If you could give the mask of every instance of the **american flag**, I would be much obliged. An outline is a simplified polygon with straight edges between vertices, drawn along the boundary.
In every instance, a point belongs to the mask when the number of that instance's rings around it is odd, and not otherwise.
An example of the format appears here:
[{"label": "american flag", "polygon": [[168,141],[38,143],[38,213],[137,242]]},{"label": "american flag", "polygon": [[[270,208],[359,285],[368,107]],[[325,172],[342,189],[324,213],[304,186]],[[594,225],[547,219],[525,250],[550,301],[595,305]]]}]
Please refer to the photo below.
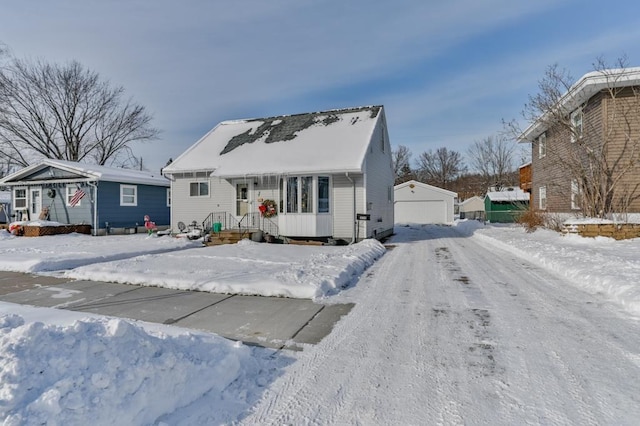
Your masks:
[{"label": "american flag", "polygon": [[69,201],[69,206],[73,207],[78,204],[79,201],[87,194],[79,188],[78,188]]}]

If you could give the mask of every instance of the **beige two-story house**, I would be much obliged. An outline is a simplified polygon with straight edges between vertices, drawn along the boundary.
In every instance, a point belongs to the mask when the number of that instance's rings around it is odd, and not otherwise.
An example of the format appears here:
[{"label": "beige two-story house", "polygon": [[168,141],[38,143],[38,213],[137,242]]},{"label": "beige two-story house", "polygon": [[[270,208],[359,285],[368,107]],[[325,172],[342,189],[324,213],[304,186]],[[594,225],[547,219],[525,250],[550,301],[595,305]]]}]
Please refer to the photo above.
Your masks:
[{"label": "beige two-story house", "polygon": [[596,71],[584,75],[552,106],[525,130],[519,137],[520,142],[531,143],[532,149],[531,178],[532,208],[547,212],[568,213],[593,217],[605,217],[617,213],[640,213],[640,68],[627,68]]}]

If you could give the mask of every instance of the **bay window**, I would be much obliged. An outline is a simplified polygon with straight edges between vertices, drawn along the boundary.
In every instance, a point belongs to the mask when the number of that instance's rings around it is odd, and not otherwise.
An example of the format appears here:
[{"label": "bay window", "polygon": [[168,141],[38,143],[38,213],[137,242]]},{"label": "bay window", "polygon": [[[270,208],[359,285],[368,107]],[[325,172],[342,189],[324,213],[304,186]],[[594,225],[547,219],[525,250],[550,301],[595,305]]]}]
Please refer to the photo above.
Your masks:
[{"label": "bay window", "polygon": [[283,197],[286,201],[286,213],[329,213],[330,209],[330,178],[327,176],[289,176],[285,181],[281,181],[280,192],[281,190],[281,206]]}]

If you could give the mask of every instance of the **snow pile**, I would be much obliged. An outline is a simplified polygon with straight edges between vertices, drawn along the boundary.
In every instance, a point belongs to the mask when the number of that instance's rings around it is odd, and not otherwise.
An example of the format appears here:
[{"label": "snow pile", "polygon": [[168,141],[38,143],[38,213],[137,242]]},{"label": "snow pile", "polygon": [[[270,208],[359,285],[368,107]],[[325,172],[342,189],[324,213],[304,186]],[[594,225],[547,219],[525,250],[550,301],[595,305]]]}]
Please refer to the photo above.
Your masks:
[{"label": "snow pile", "polygon": [[75,268],[64,273],[68,278],[104,281],[221,293],[314,299],[329,295],[354,283],[362,273],[368,267],[385,252],[384,246],[376,240],[365,240],[349,246],[305,246],[265,244],[245,240],[233,245],[198,248],[155,255],[147,255]]},{"label": "snow pile", "polygon": [[163,334],[153,335],[127,321],[116,319],[86,319],[64,326],[25,321],[23,317],[15,314],[0,316],[0,417],[6,425],[28,424],[85,424],[90,418],[93,425],[130,424],[150,424],[162,416],[194,402],[207,393],[219,394],[235,380],[248,372],[256,373],[256,363],[249,348],[212,335],[185,334],[172,337]]},{"label": "snow pile", "polygon": [[385,248],[378,240],[368,239],[356,244],[345,247],[329,252],[317,254],[301,264],[292,266],[287,270],[277,274],[276,279],[280,282],[287,283],[295,294],[295,289],[304,288],[305,298],[318,298],[335,293],[353,284],[367,268],[386,252]]},{"label": "snow pile", "polygon": [[95,237],[77,233],[61,235],[36,237],[17,237],[4,230],[0,230],[0,270],[20,272],[42,272],[69,269],[84,265],[126,258],[144,254],[167,252],[201,245],[201,243],[180,239],[165,237],[150,237],[145,234],[99,237]]}]

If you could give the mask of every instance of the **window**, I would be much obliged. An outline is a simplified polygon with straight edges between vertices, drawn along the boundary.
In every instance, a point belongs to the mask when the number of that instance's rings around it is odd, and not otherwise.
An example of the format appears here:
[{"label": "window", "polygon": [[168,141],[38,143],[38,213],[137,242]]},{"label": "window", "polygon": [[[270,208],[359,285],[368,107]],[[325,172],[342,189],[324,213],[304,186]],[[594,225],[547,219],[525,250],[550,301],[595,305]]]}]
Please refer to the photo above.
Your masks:
[{"label": "window", "polygon": [[289,177],[287,180],[287,190],[286,188],[287,196],[287,213],[298,213],[298,177]]},{"label": "window", "polygon": [[170,207],[171,205],[171,189],[169,188],[167,188],[166,193],[166,203],[167,207]]},{"label": "window", "polygon": [[318,179],[318,213],[329,213],[329,176],[319,176]]},{"label": "window", "polygon": [[384,125],[383,125],[381,129],[382,130],[381,141],[381,150],[384,154],[386,145],[385,137],[386,129]]},{"label": "window", "polygon": [[579,181],[575,179],[571,181],[571,209],[577,210],[581,209],[582,199],[581,194],[582,196],[582,192],[578,182]]},{"label": "window", "polygon": [[65,202],[66,206],[81,206],[81,201],[82,197],[74,197],[79,189],[80,188],[76,185],[67,185],[65,189]]},{"label": "window", "polygon": [[313,177],[310,176],[300,177],[301,185],[301,213],[313,213]]},{"label": "window", "polygon": [[547,207],[546,186],[543,186],[539,188],[539,209],[541,210],[545,210],[548,208]]},{"label": "window", "polygon": [[209,182],[191,182],[190,185],[190,196],[193,197],[205,197],[209,196]]},{"label": "window", "polygon": [[570,117],[571,121],[572,130],[571,135],[571,142],[574,142],[579,139],[583,136],[583,113],[580,109],[573,112]]},{"label": "window", "polygon": [[120,206],[137,206],[137,186],[133,185],[120,185]]},{"label": "window", "polygon": [[14,192],[13,200],[14,210],[22,209],[26,209],[27,207],[27,191],[24,187],[19,189],[15,189]]},{"label": "window", "polygon": [[546,143],[547,145],[546,137],[546,133],[542,133],[539,137],[538,140],[538,144],[539,158],[544,158],[546,155]]}]

